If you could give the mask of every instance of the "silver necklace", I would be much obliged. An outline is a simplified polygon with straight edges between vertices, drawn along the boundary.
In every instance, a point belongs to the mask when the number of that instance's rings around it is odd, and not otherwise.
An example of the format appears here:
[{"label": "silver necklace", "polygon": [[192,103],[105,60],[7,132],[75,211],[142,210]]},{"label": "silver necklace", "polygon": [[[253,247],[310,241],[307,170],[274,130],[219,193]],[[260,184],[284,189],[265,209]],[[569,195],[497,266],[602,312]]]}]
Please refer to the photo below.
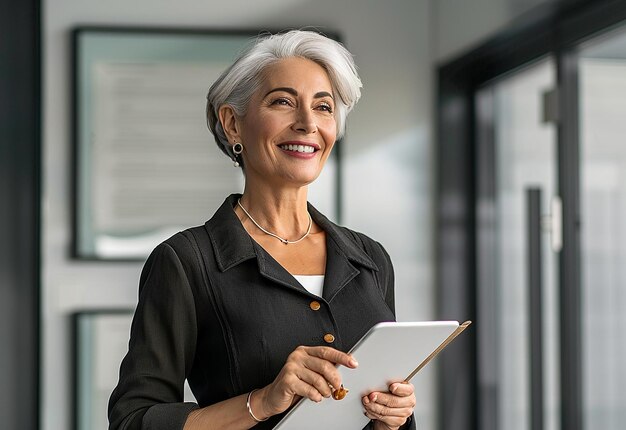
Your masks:
[{"label": "silver necklace", "polygon": [[288,244],[294,244],[299,242],[306,238],[309,234],[311,230],[312,226],[312,219],[310,214],[307,210],[307,214],[309,219],[309,223],[308,228],[305,234],[300,238],[294,241],[290,241],[279,236],[273,233],[268,231],[259,225],[243,206],[240,202],[239,198],[237,202],[238,205],[255,225],[257,227],[264,233],[273,237],[279,240],[283,243],[287,245]]}]

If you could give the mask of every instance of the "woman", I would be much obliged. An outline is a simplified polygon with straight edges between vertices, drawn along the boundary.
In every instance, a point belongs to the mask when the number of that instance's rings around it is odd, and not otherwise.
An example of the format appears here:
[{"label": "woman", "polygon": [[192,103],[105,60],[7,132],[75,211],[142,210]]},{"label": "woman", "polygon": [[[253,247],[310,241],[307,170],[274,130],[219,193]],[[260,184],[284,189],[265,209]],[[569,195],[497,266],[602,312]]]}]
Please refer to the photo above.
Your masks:
[{"label": "woman", "polygon": [[[292,405],[303,396],[319,403],[342,384],[336,365],[357,368],[357,360],[346,353],[376,322],[394,320],[393,269],[388,255],[381,245],[365,236],[334,224],[307,203],[307,186],[318,177],[339,135],[343,134],[346,115],[358,100],[361,86],[351,55],[339,44],[314,32],[293,31],[260,39],[227,69],[209,91],[207,109],[209,125],[219,147],[243,170],[246,179],[243,195],[231,195],[205,225],[181,232],[155,248],[141,274],[139,300],[132,326],[128,353],[122,363],[119,383],[111,397],[109,407],[110,429],[225,429],[272,428]],[[381,429],[415,428],[412,417],[415,398],[411,384],[393,383],[387,392],[374,392],[362,398],[364,413],[372,420],[368,428]],[[184,378],[188,380],[198,404],[182,403]]]}]

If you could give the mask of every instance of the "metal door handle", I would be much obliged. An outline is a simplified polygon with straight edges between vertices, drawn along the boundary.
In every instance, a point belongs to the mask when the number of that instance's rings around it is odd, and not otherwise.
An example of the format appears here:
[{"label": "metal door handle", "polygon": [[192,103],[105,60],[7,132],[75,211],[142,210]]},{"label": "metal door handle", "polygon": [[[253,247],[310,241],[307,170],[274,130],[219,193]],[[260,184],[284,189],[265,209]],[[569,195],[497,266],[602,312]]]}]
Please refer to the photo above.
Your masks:
[{"label": "metal door handle", "polygon": [[543,317],[542,295],[543,287],[543,280],[541,234],[542,227],[546,222],[546,216],[541,216],[541,190],[537,188],[526,188],[527,212],[527,261],[528,275],[527,279],[529,296],[529,333],[530,393],[530,430],[542,430],[544,417],[543,402]]},{"label": "metal door handle", "polygon": [[563,242],[562,211],[562,200],[558,195],[551,198],[551,208],[550,213],[542,216],[541,225],[543,231],[550,233],[550,239],[551,247],[554,252],[559,252],[562,250]]}]

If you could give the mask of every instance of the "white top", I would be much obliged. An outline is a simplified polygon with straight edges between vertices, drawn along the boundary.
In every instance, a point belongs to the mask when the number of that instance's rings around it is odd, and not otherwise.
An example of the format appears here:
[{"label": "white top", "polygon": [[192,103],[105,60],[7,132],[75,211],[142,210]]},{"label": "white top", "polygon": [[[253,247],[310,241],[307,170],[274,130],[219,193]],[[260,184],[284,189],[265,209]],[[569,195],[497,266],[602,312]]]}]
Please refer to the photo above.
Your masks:
[{"label": "white top", "polygon": [[324,275],[293,275],[294,278],[307,290],[311,293],[318,296],[318,297],[322,297],[323,286],[324,282]]}]

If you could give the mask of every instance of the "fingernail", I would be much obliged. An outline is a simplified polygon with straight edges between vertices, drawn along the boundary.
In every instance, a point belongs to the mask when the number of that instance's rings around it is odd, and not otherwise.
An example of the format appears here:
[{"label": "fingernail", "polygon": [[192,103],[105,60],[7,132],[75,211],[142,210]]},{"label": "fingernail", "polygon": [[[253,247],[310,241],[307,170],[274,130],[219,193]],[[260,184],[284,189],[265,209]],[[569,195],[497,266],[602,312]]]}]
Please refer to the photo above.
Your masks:
[{"label": "fingernail", "polygon": [[390,391],[395,394],[396,389],[397,391],[398,385],[396,384],[392,384],[390,388]]},{"label": "fingernail", "polygon": [[363,400],[364,404],[369,404],[370,402],[369,397],[365,396]]},{"label": "fingernail", "polygon": [[378,401],[377,400],[378,395],[376,394],[374,394],[372,401],[374,402]]},{"label": "fingernail", "polygon": [[358,366],[358,362],[353,358],[351,358],[349,362],[351,366],[356,367]]}]

